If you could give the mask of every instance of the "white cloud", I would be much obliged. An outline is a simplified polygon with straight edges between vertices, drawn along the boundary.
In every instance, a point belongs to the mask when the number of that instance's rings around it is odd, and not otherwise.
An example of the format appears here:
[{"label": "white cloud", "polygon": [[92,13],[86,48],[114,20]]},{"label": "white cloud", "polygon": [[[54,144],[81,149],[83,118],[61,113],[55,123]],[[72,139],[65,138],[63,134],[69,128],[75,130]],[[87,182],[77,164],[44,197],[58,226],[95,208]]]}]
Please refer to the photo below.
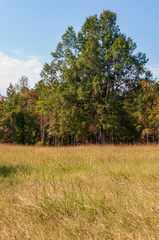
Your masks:
[{"label": "white cloud", "polygon": [[38,59],[38,57],[34,56],[29,56],[27,61],[20,60],[16,58],[12,58],[6,55],[2,52],[0,52],[0,93],[3,94],[5,93],[6,89],[9,85],[9,83],[16,84],[21,77],[24,76],[28,77],[29,81],[29,85],[30,87],[34,87],[35,83],[40,79],[40,76],[39,75],[42,69],[43,65]]},{"label": "white cloud", "polygon": [[153,74],[153,78],[159,80],[159,64],[155,64],[157,65],[149,65],[148,68],[152,73]]}]

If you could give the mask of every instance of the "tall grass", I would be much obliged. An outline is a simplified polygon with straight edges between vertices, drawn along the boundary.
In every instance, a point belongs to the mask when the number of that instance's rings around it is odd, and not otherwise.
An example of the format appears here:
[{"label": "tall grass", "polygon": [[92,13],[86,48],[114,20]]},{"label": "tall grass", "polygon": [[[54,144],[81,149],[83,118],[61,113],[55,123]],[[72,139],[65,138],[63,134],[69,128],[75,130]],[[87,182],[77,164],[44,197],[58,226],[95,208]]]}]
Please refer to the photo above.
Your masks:
[{"label": "tall grass", "polygon": [[32,147],[0,145],[0,240],[53,240],[68,240],[89,240],[93,239],[98,240],[125,240],[129,239],[136,240],[159,240],[159,146],[104,146],[56,147]]}]

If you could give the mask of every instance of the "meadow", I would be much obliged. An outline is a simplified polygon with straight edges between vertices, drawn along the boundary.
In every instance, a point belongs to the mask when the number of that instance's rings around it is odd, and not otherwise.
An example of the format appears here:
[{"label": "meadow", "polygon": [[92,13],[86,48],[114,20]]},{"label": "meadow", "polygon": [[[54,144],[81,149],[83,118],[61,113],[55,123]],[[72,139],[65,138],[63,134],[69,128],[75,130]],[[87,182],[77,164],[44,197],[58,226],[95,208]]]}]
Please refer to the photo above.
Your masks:
[{"label": "meadow", "polygon": [[159,145],[119,146],[89,146],[67,147],[43,147],[0,145],[0,240],[74,240],[130,240],[159,240]]}]

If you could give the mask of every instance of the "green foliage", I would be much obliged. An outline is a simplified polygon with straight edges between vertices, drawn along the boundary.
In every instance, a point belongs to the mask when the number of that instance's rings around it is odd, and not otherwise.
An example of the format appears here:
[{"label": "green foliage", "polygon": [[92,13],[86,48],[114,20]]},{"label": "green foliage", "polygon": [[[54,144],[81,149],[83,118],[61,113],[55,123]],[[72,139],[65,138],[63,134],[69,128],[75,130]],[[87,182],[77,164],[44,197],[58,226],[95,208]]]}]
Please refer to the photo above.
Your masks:
[{"label": "green foliage", "polygon": [[43,78],[47,85],[51,83],[52,92],[55,101],[52,102],[52,116],[56,113],[56,121],[54,121],[57,135],[60,137],[74,136],[75,139],[80,142],[92,141],[91,138],[96,142],[106,143],[106,139],[111,134],[116,134],[116,138],[119,141],[126,139],[130,141],[135,137],[136,133],[132,134],[135,129],[135,124],[132,120],[132,116],[127,110],[123,103],[136,88],[140,83],[141,79],[148,75],[145,65],[147,61],[145,54],[139,53],[135,55],[136,44],[131,39],[120,33],[119,27],[116,24],[116,14],[109,11],[104,11],[99,18],[95,15],[87,18],[80,31],[76,34],[72,27],[68,27],[60,42],[57,46],[56,51],[52,53],[53,61],[49,64],[45,64],[42,74]]},{"label": "green foliage", "polygon": [[7,98],[1,98],[0,107],[0,137],[5,142],[13,142],[25,144],[33,144],[41,140],[41,144],[61,145],[87,143],[99,143],[104,144],[108,142],[116,143],[123,142],[145,141],[146,136],[144,129],[148,129],[147,140],[158,141],[159,127],[159,88],[157,83],[152,80],[151,74],[146,68],[147,59],[145,54],[139,53],[135,54],[136,45],[131,38],[121,33],[119,27],[116,22],[116,14],[108,10],[101,13],[99,17],[96,15],[88,17],[82,26],[79,32],[75,33],[73,27],[69,27],[63,35],[61,41],[57,46],[55,52],[51,53],[53,59],[51,63],[46,63],[41,72],[41,80],[36,84],[34,89],[29,91],[28,78],[23,76],[15,87],[11,83],[7,91]]}]

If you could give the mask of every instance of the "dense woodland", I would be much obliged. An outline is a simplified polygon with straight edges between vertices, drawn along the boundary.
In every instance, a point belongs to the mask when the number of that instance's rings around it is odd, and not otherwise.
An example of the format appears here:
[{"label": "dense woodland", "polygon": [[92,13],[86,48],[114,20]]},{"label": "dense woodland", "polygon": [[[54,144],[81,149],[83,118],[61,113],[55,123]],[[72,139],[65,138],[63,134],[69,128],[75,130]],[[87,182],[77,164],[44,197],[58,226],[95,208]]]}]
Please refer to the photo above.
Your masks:
[{"label": "dense woodland", "polygon": [[1,96],[0,101],[0,141],[4,143],[27,144],[64,145],[71,145],[95,143],[99,143],[104,144],[109,143],[120,144],[118,143],[159,142],[159,83],[153,80],[151,73],[146,67],[147,59],[145,54],[141,53],[137,53],[136,46],[132,39],[121,33],[116,21],[116,14],[107,10],[102,13],[99,17],[96,15],[88,17],[78,33],[76,34],[73,27],[68,27],[55,51],[51,53],[53,62],[45,64],[41,73],[41,80],[37,83],[33,89],[29,89],[28,77],[22,76],[17,85],[9,85],[6,96]]}]

